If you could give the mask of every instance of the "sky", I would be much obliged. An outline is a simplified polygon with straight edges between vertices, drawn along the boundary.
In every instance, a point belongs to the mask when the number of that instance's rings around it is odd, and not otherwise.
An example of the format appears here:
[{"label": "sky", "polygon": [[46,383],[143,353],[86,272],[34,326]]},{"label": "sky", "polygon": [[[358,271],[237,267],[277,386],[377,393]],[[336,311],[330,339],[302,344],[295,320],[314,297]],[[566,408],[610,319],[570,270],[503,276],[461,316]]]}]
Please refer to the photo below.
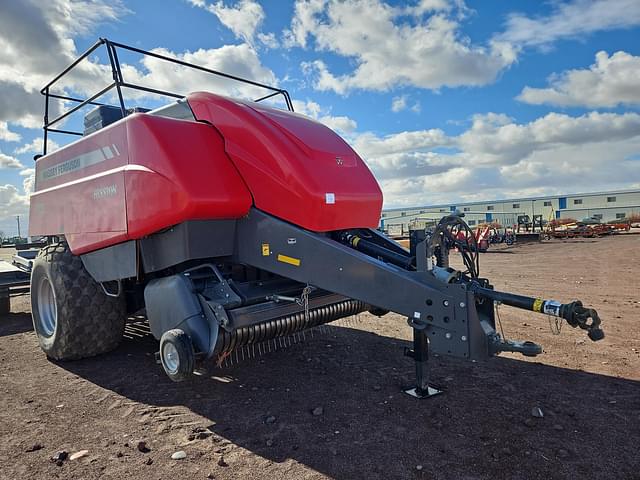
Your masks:
[{"label": "sky", "polygon": [[[165,0],[161,2],[137,0],[24,0],[0,2],[0,232],[16,234],[16,214],[24,227],[28,222],[29,195],[33,184],[33,155],[42,151],[42,118],[44,102],[39,90],[99,36],[287,89],[293,98],[295,110],[328,125],[348,141],[370,167],[382,187],[386,208],[553,194],[640,188],[640,2],[636,0],[499,1],[423,0],[396,2],[377,0]],[[125,80],[182,94],[200,89],[236,96],[255,98],[256,91],[131,55],[121,55]],[[97,53],[56,86],[65,93],[87,97],[108,83],[110,74],[105,56]],[[157,106],[166,100],[128,91],[128,105]],[[81,128],[82,113],[60,124],[62,128]],[[53,135],[50,150],[76,139],[62,135]],[[68,104],[52,104],[53,113],[69,108]]]}]

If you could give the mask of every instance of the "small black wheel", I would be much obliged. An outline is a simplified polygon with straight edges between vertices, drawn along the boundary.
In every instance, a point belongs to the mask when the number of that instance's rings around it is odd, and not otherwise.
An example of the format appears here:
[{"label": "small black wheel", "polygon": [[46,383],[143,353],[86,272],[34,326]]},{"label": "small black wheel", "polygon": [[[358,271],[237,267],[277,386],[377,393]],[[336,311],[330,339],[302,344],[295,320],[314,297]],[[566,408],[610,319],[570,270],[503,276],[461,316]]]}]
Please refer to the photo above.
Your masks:
[{"label": "small black wheel", "polygon": [[384,309],[377,307],[373,307],[368,310],[368,312],[375,316],[380,317],[382,317],[389,313],[390,311],[386,309]]},{"label": "small black wheel", "polygon": [[195,361],[195,352],[190,338],[183,330],[177,329],[173,329],[165,332],[162,336],[160,342],[160,358],[164,370],[171,380],[175,382],[180,382],[189,379],[194,371]]}]

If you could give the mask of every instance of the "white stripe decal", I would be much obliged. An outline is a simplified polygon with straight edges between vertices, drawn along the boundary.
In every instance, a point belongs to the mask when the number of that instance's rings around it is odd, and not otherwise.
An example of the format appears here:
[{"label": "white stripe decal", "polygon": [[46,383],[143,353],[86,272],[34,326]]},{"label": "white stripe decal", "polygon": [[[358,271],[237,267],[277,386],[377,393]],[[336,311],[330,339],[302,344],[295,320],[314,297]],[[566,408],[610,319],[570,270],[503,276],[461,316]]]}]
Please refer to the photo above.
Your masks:
[{"label": "white stripe decal", "polygon": [[[113,154],[108,147],[103,147],[84,153],[65,161],[44,169],[37,175],[36,182],[53,179],[99,163],[106,160],[113,158]],[[114,143],[111,148],[118,152],[117,148]]]},{"label": "white stripe decal", "polygon": [[138,165],[126,165],[89,176],[58,185],[32,193],[31,197],[36,196],[63,188],[83,183],[120,172],[133,171],[139,171],[149,173],[158,173],[144,166]]},{"label": "white stripe decal", "polygon": [[106,159],[114,158],[112,157],[114,156],[110,147],[106,146],[107,147],[102,147],[101,150]]}]

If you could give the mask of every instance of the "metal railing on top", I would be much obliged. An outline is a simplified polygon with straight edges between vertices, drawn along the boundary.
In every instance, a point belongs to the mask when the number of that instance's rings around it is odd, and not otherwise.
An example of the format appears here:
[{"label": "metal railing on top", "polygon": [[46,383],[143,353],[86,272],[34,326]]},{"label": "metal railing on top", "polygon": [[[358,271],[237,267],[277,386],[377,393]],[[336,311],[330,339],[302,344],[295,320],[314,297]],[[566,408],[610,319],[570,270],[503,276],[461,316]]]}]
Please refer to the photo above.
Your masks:
[{"label": "metal railing on top", "polygon": [[[289,94],[286,90],[207,68],[164,55],[111,41],[105,38],[101,38],[45,86],[41,89],[40,93],[45,96],[43,156],[47,154],[47,142],[49,132],[81,136],[84,133],[74,131],[51,128],[51,126],[59,122],[80,109],[88,105],[105,106],[106,104],[94,101],[114,88],[116,89],[120,107],[123,117],[127,116],[127,111],[122,91],[122,87],[143,91],[154,94],[183,99],[185,95],[129,83],[124,80],[118,56],[118,49],[122,49],[187,67],[220,77],[268,90],[272,92],[253,101],[259,102],[282,94],[288,111],[294,111],[292,102]],[[113,81],[103,89],[86,99],[51,93],[52,86],[72,70],[82,61],[103,45],[106,47],[112,73]],[[51,120],[49,118],[49,103],[51,98],[77,103],[73,107]]]}]

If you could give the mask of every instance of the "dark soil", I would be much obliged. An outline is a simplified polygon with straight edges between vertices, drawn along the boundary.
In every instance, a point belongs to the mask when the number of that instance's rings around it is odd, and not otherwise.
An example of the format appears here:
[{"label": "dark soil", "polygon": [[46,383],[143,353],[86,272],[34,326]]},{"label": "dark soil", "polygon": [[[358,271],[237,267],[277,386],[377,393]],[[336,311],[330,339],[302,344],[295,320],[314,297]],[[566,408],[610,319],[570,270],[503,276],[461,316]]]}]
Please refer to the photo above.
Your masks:
[{"label": "dark soil", "polygon": [[[560,335],[553,335],[547,317],[500,307],[506,337],[533,340],[544,345],[545,353],[534,360],[508,354],[480,364],[445,358],[433,358],[432,381],[445,389],[445,393],[424,401],[401,394],[401,388],[412,381],[413,364],[402,352],[412,334],[404,319],[395,315],[341,321],[305,335],[305,339],[288,348],[243,361],[223,370],[214,368],[186,384],[173,384],[153,358],[157,347],[144,322],[130,322],[124,342],[116,351],[93,359],[64,363],[49,362],[39,349],[31,324],[28,297],[13,301],[13,313],[0,319],[0,479],[272,479],[603,479],[640,479],[640,236],[624,235],[616,237],[493,248],[481,257],[482,272],[500,289],[568,301],[578,298],[599,309],[607,337],[597,344],[565,324]],[[82,458],[51,461],[51,457],[63,450],[71,454],[88,449]],[[186,459],[173,460],[172,453],[184,450]],[[543,418],[532,416],[533,407],[541,407]]]}]

